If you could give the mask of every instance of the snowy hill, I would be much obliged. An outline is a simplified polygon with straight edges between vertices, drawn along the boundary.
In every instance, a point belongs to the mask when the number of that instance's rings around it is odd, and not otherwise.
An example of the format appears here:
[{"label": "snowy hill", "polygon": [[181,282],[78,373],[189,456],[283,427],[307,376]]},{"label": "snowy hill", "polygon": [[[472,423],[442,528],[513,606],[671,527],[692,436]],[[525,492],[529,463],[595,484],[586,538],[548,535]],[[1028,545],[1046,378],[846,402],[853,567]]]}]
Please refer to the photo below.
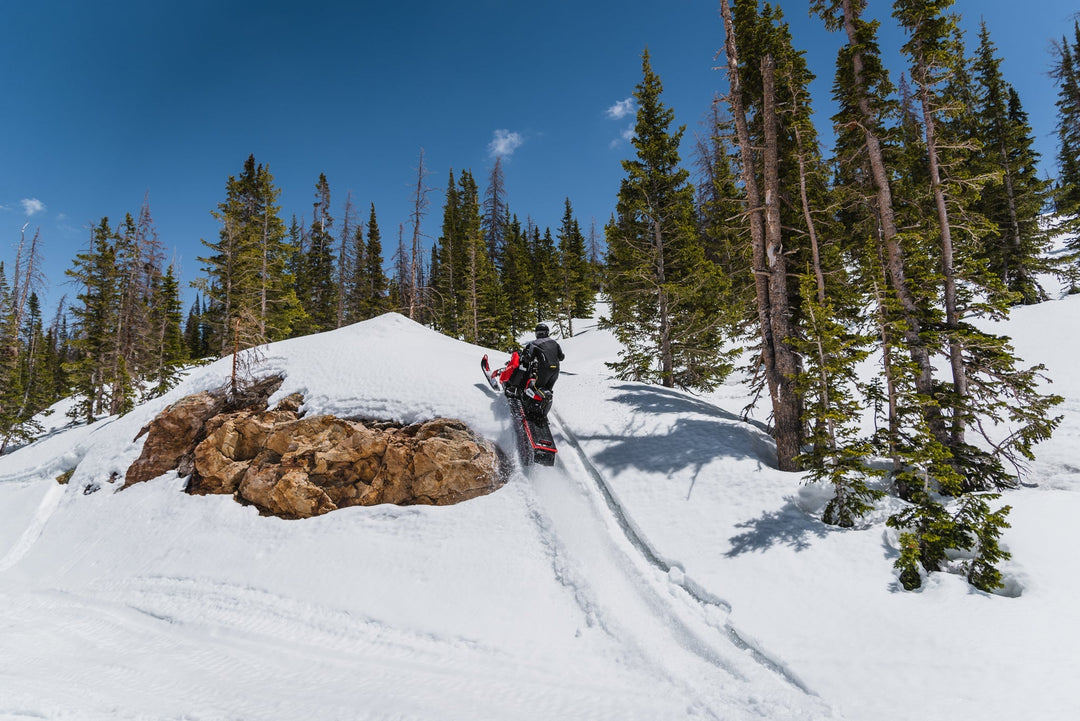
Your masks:
[{"label": "snowy hill", "polygon": [[[747,403],[735,382],[707,398],[607,379],[603,363],[618,354],[613,337],[592,327],[563,343],[567,356],[551,423],[561,450],[555,467],[518,472],[495,494],[454,506],[349,508],[303,522],[266,518],[224,496],[189,497],[174,472],[119,493],[116,481],[140,452],[136,432],[168,404],[189,393],[221,385],[229,373],[227,360],[196,370],[180,387],[124,416],[55,434],[0,459],[0,718],[372,719],[643,719],[1074,719],[1080,711],[1080,611],[1072,526],[1080,515],[1080,380],[1072,377],[1076,326],[1080,297],[1019,309],[1004,329],[1028,363],[1045,362],[1067,418],[1053,440],[1040,446],[1026,486],[1002,499],[1014,507],[1003,543],[1013,554],[1001,596],[975,592],[959,577],[936,573],[920,592],[902,592],[892,569],[896,538],[884,528],[885,505],[867,530],[838,530],[817,521],[824,493],[772,468],[775,455],[769,436],[734,415]],[[261,370],[287,376],[276,398],[300,391],[308,413],[369,416],[412,422],[439,415],[457,416],[508,450],[513,447],[505,404],[485,387],[477,364],[484,350],[445,338],[396,314],[339,330],[271,345]],[[67,486],[54,478],[77,466]]]}]

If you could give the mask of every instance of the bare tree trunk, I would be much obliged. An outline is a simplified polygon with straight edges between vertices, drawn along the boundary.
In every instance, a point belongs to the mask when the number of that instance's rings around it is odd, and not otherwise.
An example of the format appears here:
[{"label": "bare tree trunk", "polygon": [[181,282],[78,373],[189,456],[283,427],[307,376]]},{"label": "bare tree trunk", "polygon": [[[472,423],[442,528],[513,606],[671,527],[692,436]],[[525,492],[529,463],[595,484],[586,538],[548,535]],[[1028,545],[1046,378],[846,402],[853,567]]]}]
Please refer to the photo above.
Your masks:
[{"label": "bare tree trunk", "polygon": [[949,355],[958,407],[954,411],[952,429],[952,440],[955,445],[963,444],[965,439],[965,428],[961,409],[968,394],[968,383],[962,355],[962,345],[959,335],[959,317],[957,308],[954,254],[947,205],[942,185],[936,141],[936,126],[931,107],[929,91],[926,85],[926,67],[921,56],[917,62],[916,72],[923,117],[932,189],[941,233],[942,269],[944,280],[944,298],[946,310],[946,324],[949,331]]},{"label": "bare tree trunk", "polygon": [[261,262],[259,328],[260,335],[266,336],[266,322],[268,307],[269,261],[269,204],[264,210],[261,249],[262,253]]},{"label": "bare tree trunk", "polygon": [[11,351],[13,359],[19,356],[19,344],[16,340],[23,321],[29,297],[34,290],[40,280],[39,268],[41,261],[41,255],[39,247],[40,237],[40,229],[36,230],[27,247],[25,233],[30,222],[26,222],[21,229],[19,245],[17,250],[13,276],[13,285],[11,295],[12,301],[13,333]]},{"label": "bare tree trunk", "polygon": [[415,319],[420,303],[420,293],[418,275],[421,261],[421,223],[426,214],[428,203],[426,196],[430,189],[424,186],[424,178],[426,174],[424,166],[424,152],[421,148],[419,158],[412,216],[412,231],[411,258],[409,262],[409,293],[408,310],[410,319]]},{"label": "bare tree trunk", "polygon": [[[1021,233],[1016,204],[1016,196],[1012,169],[1009,162],[1008,153],[1003,140],[999,149],[1004,170],[1004,182],[1006,190],[1010,223],[1012,234],[1011,245],[1017,258],[1022,257],[1021,238]],[[1016,272],[1020,285],[1024,290],[1023,303],[1037,302],[1038,298],[1029,297],[1028,289],[1031,285],[1028,270],[1023,262],[1019,262],[1016,267]],[[1002,270],[1002,276],[1008,283],[1009,273],[1009,265],[1008,256],[1006,255],[1005,265]]]},{"label": "bare tree trunk", "polygon": [[[862,54],[856,51],[852,55],[855,89],[872,177],[876,191],[878,216],[887,259],[886,268],[888,277],[900,303],[906,326],[904,339],[917,370],[915,381],[917,393],[927,398],[933,398],[933,371],[929,351],[921,337],[922,326],[919,310],[906,278],[904,257],[898,239],[889,178],[880,141],[875,131],[877,120],[871,108],[864,77],[864,68]],[[940,410],[935,403],[924,405],[923,414],[934,437],[944,444],[948,444],[948,434]],[[855,23],[857,16],[852,0],[843,0],[844,26],[851,48],[858,45]]]},{"label": "bare tree trunk", "polygon": [[669,299],[664,286],[666,279],[664,251],[664,241],[659,218],[653,220],[654,242],[657,261],[658,305],[659,319],[661,373],[662,385],[669,388],[674,387],[674,377],[673,370],[674,366],[671,333],[671,325]]},{"label": "bare tree trunk", "polygon": [[[773,292],[771,280],[773,271],[785,274],[781,248],[769,247],[780,267],[773,265],[774,257],[767,257],[766,221],[763,215],[761,197],[755,173],[755,166],[739,74],[737,45],[731,9],[728,0],[721,0],[720,6],[725,28],[725,53],[727,62],[729,86],[728,102],[731,106],[742,163],[741,173],[748,203],[754,280],[757,301],[758,319],[762,342],[762,359],[773,408],[779,468],[783,470],[797,470],[795,459],[799,451],[799,422],[797,405],[792,402],[795,395],[794,377],[784,378],[784,371],[791,371],[793,363],[778,359],[778,347],[783,339],[776,336],[777,324],[773,316],[786,311],[786,292],[779,308],[773,307],[773,301],[779,294]],[[781,319],[781,329],[788,319]],[[772,202],[777,203],[779,199],[774,195]]]},{"label": "bare tree trunk", "polygon": [[353,208],[351,198],[351,190],[346,197],[339,249],[339,256],[337,266],[338,273],[337,314],[336,323],[338,328],[345,326],[346,306],[346,280],[349,266],[348,245],[351,240]]},{"label": "bare tree trunk", "polygon": [[470,267],[469,278],[469,302],[471,314],[472,328],[471,326],[472,335],[469,342],[477,342],[479,337],[479,295],[477,285],[477,245],[478,239],[474,238],[469,238],[469,263]]},{"label": "bare tree trunk", "polygon": [[800,199],[804,220],[807,226],[811,246],[813,270],[815,276],[817,291],[817,299],[819,303],[824,303],[826,299],[824,275],[821,262],[819,246],[816,228],[811,212],[808,198],[804,152],[801,140],[801,134],[796,122],[794,129],[797,145],[797,156],[799,171],[799,177]]},{"label": "bare tree trunk", "polygon": [[798,465],[794,460],[801,450],[801,404],[796,382],[799,372],[799,363],[790,343],[794,335],[791,323],[787,282],[786,260],[784,254],[780,210],[778,119],[775,101],[775,65],[773,57],[767,54],[761,60],[763,87],[764,163],[766,260],[768,264],[770,320],[774,347],[776,374],[776,404],[774,408],[775,433],[781,470],[798,470]]}]

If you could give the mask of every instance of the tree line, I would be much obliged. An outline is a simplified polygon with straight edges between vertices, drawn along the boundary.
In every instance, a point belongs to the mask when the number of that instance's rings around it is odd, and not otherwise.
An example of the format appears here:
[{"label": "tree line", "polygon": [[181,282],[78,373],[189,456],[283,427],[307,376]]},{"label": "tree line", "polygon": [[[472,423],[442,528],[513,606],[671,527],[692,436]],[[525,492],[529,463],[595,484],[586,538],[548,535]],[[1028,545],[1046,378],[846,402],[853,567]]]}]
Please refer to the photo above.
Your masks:
[{"label": "tree line", "polygon": [[82,422],[122,412],[173,387],[185,366],[275,341],[326,331],[395,311],[469,342],[506,348],[540,320],[556,320],[565,335],[573,335],[573,318],[589,316],[598,283],[595,230],[590,251],[568,198],[562,223],[556,232],[510,214],[501,162],[497,158],[483,199],[471,171],[450,172],[441,233],[427,254],[421,229],[430,196],[421,152],[410,222],[399,226],[397,249],[387,255],[374,203],[362,212],[348,194],[338,215],[325,174],[316,180],[311,218],[282,218],[280,192],[268,167],[249,155],[240,173],[226,179],[224,199],[210,212],[221,226],[216,239],[202,241],[201,275],[191,284],[197,294],[185,316],[176,269],[166,261],[146,200],[138,213],[114,225],[106,216],[93,226],[85,249],[77,254],[66,274],[78,289],[73,301],[61,300],[51,325],[44,321],[36,289],[40,287],[40,236],[22,234],[10,282],[0,261],[0,448],[31,440],[43,431],[38,414],[62,398],[74,398],[67,415]]},{"label": "tree line", "polygon": [[[834,486],[824,522],[851,528],[892,488],[907,504],[888,521],[900,533],[900,581],[910,589],[964,551],[967,579],[981,590],[1001,586],[999,539],[1009,507],[993,508],[1001,491],[1015,486],[1035,443],[1052,434],[1059,397],[1041,393],[1042,367],[1023,368],[1006,338],[987,331],[983,321],[1004,318],[1010,306],[1045,300],[1039,278],[1053,273],[1080,289],[1080,240],[1054,261],[1048,253],[1056,232],[1080,230],[1080,23],[1054,46],[1059,152],[1056,184],[1040,178],[1032,131],[1016,90],[1003,78],[1000,56],[984,23],[971,53],[948,0],[894,0],[892,18],[906,32],[905,71],[894,85],[880,55],[876,23],[864,19],[865,0],[812,0],[811,11],[846,40],[835,61],[833,147],[826,153],[813,120],[809,69],[778,7],[755,0],[721,0],[725,93],[712,104],[688,169],[682,161],[684,126],[677,126],[647,49],[642,58],[633,143],[611,217],[602,230],[583,231],[568,197],[555,231],[510,211],[501,161],[496,160],[483,190],[470,170],[448,173],[439,236],[427,247],[421,228],[431,206],[422,152],[409,216],[387,254],[374,205],[359,210],[349,195],[336,216],[325,175],[316,181],[311,217],[284,219],[270,168],[249,157],[213,212],[221,231],[205,247],[196,299],[184,317],[174,269],[166,265],[147,205],[114,228],[104,217],[68,272],[81,291],[46,327],[35,292],[40,239],[23,235],[9,279],[0,263],[0,431],[5,445],[35,437],[37,412],[74,392],[73,415],[85,419],[125,411],[140,399],[169,389],[186,363],[285,338],[326,331],[394,310],[456,338],[503,349],[539,321],[553,321],[572,336],[574,319],[590,316],[598,293],[610,303],[604,322],[624,348],[609,365],[618,378],[701,391],[710,391],[734,372],[741,356],[753,399],[767,396],[779,467]],[[1042,220],[1051,209],[1062,224],[1052,229]]]}]

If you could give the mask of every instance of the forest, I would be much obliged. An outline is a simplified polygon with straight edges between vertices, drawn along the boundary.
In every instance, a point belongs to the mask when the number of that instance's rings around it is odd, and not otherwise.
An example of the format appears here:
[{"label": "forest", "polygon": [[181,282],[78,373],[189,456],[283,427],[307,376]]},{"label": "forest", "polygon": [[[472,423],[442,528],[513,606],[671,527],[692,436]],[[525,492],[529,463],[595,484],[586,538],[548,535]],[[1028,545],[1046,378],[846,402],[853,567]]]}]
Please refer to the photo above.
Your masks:
[{"label": "forest", "polygon": [[[1057,86],[1057,179],[1040,179],[1029,120],[985,25],[971,43],[943,0],[894,0],[892,18],[905,32],[905,70],[893,82],[880,54],[877,23],[864,20],[861,0],[811,0],[811,12],[845,40],[835,63],[831,149],[821,147],[808,88],[813,76],[778,7],[755,0],[720,2],[725,42],[719,57],[727,89],[709,109],[711,133],[688,148],[645,49],[635,99],[634,155],[622,161],[624,176],[605,227],[582,229],[569,197],[557,228],[511,211],[500,161],[480,184],[470,170],[451,171],[445,185],[440,230],[428,250],[420,226],[432,210],[422,155],[409,219],[385,238],[373,204],[333,206],[326,176],[316,179],[311,217],[285,217],[269,164],[249,155],[212,210],[221,231],[207,241],[188,309],[147,204],[117,222],[103,216],[66,272],[79,291],[48,314],[39,303],[41,238],[25,229],[12,258],[0,263],[0,453],[42,433],[36,416],[62,398],[74,397],[73,422],[118,414],[173,387],[189,365],[274,341],[327,331],[393,310],[465,342],[507,350],[538,321],[554,322],[565,338],[601,299],[608,307],[604,322],[625,350],[609,364],[614,377],[704,393],[740,372],[752,402],[766,403],[779,466],[835,488],[823,521],[852,528],[887,491],[908,502],[888,523],[901,531],[900,579],[909,589],[919,585],[919,569],[938,570],[952,548],[975,550],[967,581],[984,591],[1000,586],[998,536],[1008,524],[1000,493],[1017,485],[1034,445],[1054,432],[1058,396],[1044,394],[1040,367],[1025,368],[1006,338],[987,332],[979,322],[1004,317],[1012,306],[1048,299],[1039,279],[1056,276],[1075,292],[1080,285],[1080,22],[1053,44],[1053,73]],[[870,359],[877,377],[865,384],[855,368]],[[874,417],[873,433],[863,431],[866,414]]]}]

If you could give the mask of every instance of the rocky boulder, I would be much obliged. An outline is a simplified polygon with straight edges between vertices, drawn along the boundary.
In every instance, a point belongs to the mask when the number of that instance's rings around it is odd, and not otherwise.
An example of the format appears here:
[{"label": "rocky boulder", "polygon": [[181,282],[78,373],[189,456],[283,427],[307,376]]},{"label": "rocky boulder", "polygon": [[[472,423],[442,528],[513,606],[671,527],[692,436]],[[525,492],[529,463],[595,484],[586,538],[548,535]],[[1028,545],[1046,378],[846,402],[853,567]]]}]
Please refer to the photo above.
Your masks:
[{"label": "rocky boulder", "polygon": [[[349,506],[387,503],[441,505],[453,504],[492,492],[504,482],[498,455],[492,443],[478,436],[460,420],[440,418],[404,427],[396,424],[343,419],[332,416],[302,417],[298,410],[303,398],[290,397],[271,410],[260,408],[212,413],[213,403],[201,393],[172,406],[152,422],[142,456],[129,470],[126,486],[178,467],[182,459],[190,458],[189,494],[232,494],[238,501],[255,505],[263,513],[288,518],[306,518]],[[170,445],[156,437],[180,429]],[[164,458],[152,458],[164,449]]]},{"label": "rocky boulder", "polygon": [[[184,398],[168,407],[137,434],[135,440],[144,435],[148,436],[141,455],[129,468],[126,475],[124,487],[154,478],[170,470],[180,469],[182,477],[188,475],[191,469],[192,452],[205,435],[205,428],[209,420],[224,412],[245,408],[267,409],[268,398],[281,386],[284,379],[280,376],[271,376],[245,387],[242,393],[231,395],[223,391],[204,391]],[[278,405],[297,401],[291,396]],[[300,407],[298,402],[293,409]]]}]

